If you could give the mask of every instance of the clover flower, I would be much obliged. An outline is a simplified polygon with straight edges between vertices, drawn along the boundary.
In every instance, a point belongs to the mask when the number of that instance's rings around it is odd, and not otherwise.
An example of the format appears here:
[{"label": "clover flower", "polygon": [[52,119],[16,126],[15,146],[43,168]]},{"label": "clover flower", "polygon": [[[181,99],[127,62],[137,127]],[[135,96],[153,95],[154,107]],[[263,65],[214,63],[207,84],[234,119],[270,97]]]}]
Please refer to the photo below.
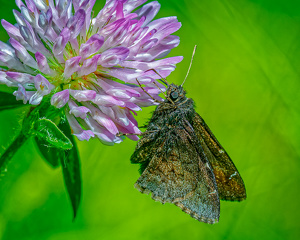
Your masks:
[{"label": "clover flower", "polygon": [[[164,86],[156,81],[160,78],[156,71],[163,77],[167,76],[175,69],[175,65],[182,60],[181,56],[176,57],[164,58],[171,50],[179,44],[179,37],[171,34],[178,30],[181,26],[176,17],[169,17],[153,20],[161,5],[155,1],[140,7],[147,0],[108,0],[102,9],[94,19],[92,10],[96,0],[30,0],[26,0],[26,5],[20,0],[15,1],[21,11],[13,10],[17,24],[13,25],[4,20],[0,21],[10,37],[8,44],[0,41],[0,83],[16,89],[14,94],[17,100],[22,100],[24,104],[39,105],[45,96],[49,96],[48,101],[57,108],[63,108],[74,135],[80,140],[88,140],[92,137],[97,137],[102,142],[110,145],[123,141],[119,134],[136,134],[140,133],[137,122],[133,116],[144,107],[156,104],[143,90],[137,83],[143,84],[145,90],[155,99],[160,99],[159,95],[161,91],[157,86],[164,90]],[[132,140],[138,140],[136,135],[128,135]]]}]

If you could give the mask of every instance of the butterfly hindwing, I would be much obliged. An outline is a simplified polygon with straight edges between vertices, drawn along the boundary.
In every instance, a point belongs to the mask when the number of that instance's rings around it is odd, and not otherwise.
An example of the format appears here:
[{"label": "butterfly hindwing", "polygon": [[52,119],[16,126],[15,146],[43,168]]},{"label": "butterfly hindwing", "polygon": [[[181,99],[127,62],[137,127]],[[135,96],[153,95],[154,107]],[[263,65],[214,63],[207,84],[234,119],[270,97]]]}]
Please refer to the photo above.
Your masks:
[{"label": "butterfly hindwing", "polygon": [[237,169],[229,156],[213,134],[205,122],[199,114],[195,113],[192,123],[195,132],[211,165],[212,165],[218,189],[220,200],[239,201],[246,199],[246,192],[245,188],[244,183]]}]

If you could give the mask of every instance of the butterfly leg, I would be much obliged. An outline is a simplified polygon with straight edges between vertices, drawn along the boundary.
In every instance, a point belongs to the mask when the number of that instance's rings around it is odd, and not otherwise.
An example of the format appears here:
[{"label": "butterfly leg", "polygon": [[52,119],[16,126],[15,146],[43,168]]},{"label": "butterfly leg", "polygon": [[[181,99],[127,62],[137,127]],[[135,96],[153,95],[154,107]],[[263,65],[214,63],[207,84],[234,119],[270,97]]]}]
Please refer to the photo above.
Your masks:
[{"label": "butterfly leg", "polygon": [[154,102],[163,103],[163,101],[159,101],[159,100],[153,98],[153,96],[152,96],[145,90],[137,79],[136,80],[137,82],[141,88]]},{"label": "butterfly leg", "polygon": [[124,133],[120,134],[122,133],[115,135],[119,137],[122,136],[126,136],[131,135],[142,136],[149,133],[157,132],[159,130],[150,130],[152,131],[148,131],[137,134],[138,133]]}]

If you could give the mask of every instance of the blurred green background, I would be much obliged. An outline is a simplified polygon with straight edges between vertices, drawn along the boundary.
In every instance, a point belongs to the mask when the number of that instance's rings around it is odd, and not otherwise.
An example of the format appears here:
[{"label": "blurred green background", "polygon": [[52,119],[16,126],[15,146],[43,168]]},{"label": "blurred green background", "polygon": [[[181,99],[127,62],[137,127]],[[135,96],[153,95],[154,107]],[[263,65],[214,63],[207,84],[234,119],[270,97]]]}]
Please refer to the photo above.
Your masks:
[{"label": "blurred green background", "polygon": [[[300,183],[300,49],[300,0],[288,0],[160,0],[162,7],[157,17],[176,15],[183,25],[177,33],[181,38],[181,45],[171,52],[171,56],[182,55],[186,58],[168,78],[168,82],[181,83],[185,76],[194,44],[198,46],[192,69],[185,85],[189,97],[195,100],[197,109],[230,155],[239,170],[245,182],[248,196],[247,200],[239,203],[221,202],[221,215],[219,224],[210,225],[196,221],[176,207],[170,204],[163,205],[152,200],[149,196],[140,194],[133,186],[138,177],[138,166],[130,164],[130,157],[137,143],[127,139],[124,143],[110,147],[102,145],[99,141],[78,142],[82,164],[83,194],[77,220],[72,223],[72,209],[63,184],[61,169],[54,170],[38,155],[33,140],[28,141],[16,155],[9,166],[7,174],[0,181],[0,239],[7,240],[22,239],[41,239],[54,240],[77,239],[173,239],[300,239],[299,209]],[[25,109],[19,109],[0,112],[0,146],[7,146],[11,140],[9,136],[19,128],[18,117]],[[1,1],[0,17],[15,23],[12,12],[16,7],[14,1]],[[150,116],[154,108],[148,108],[139,113],[139,121],[142,125]],[[0,39],[5,42],[9,38],[1,26],[0,31]],[[104,4],[104,0],[97,0],[95,10],[96,14]],[[2,86],[0,90],[9,90]]]}]

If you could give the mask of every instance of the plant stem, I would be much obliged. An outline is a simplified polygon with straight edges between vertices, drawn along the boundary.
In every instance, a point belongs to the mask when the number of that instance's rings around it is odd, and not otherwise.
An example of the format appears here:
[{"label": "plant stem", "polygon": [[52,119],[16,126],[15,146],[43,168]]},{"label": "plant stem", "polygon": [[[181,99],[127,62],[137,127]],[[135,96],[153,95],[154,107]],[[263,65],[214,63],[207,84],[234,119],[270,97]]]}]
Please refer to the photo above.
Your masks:
[{"label": "plant stem", "polygon": [[4,171],[5,171],[5,169],[10,160],[17,151],[24,143],[27,139],[28,138],[24,135],[22,129],[20,133],[11,144],[5,151],[3,154],[0,158],[0,173]]}]

